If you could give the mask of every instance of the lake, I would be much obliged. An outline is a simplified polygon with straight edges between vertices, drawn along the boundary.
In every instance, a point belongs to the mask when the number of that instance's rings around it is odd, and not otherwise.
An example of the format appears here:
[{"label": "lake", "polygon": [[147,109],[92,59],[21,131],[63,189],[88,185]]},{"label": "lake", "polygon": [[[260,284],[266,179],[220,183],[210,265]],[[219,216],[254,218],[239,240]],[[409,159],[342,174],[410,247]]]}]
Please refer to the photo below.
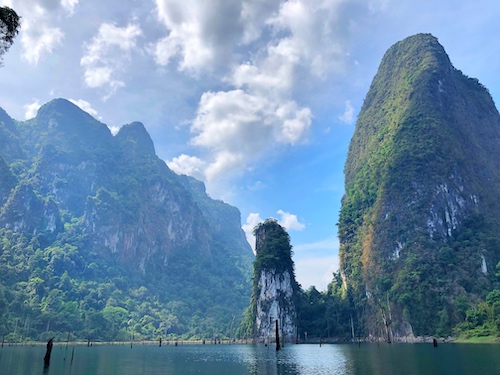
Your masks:
[{"label": "lake", "polygon": [[420,374],[431,375],[500,374],[500,345],[490,344],[440,344],[437,349],[430,344],[374,344],[356,345],[348,344],[326,344],[322,346],[309,344],[297,345],[290,344],[277,353],[274,348],[261,345],[166,345],[161,346],[136,344],[132,349],[129,345],[101,345],[92,347],[76,346],[72,362],[72,347],[54,346],[50,367],[44,371],[43,362],[45,351],[44,346],[5,347],[0,349],[0,375],[46,374],[89,375],[101,374],[105,375],[178,374],[182,375],[195,374],[241,374],[288,375],[311,374],[318,375],[327,374],[350,375],[407,375]]}]

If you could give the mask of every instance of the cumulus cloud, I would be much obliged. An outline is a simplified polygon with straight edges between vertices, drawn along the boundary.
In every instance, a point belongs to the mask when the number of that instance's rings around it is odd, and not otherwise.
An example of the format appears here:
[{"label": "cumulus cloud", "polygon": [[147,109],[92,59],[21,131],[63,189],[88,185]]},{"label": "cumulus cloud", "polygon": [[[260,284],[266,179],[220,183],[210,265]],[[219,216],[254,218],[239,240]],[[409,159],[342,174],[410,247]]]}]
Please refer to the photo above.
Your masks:
[{"label": "cumulus cloud", "polygon": [[62,44],[64,34],[62,32],[59,28],[55,28],[42,24],[38,24],[29,19],[24,22],[23,27],[24,31],[21,36],[21,40],[24,51],[22,55],[25,60],[34,65],[37,65],[41,57],[45,54],[50,54],[58,46]]},{"label": "cumulus cloud", "polygon": [[204,179],[204,175],[203,171],[206,166],[206,162],[199,158],[183,154],[179,156],[172,159],[174,160],[167,162],[168,167],[176,173],[181,174],[188,175],[200,179]]},{"label": "cumulus cloud", "polygon": [[282,3],[278,14],[267,22],[277,30],[288,33],[287,37],[281,39],[277,45],[285,54],[294,58],[296,63],[300,64],[316,76],[320,76],[342,65],[345,59],[345,50],[344,41],[341,37],[345,32],[345,26],[342,11],[345,0],[327,0],[311,2],[307,0],[291,0]]},{"label": "cumulus cloud", "polygon": [[299,222],[299,221],[296,215],[284,211],[280,209],[277,212],[281,217],[280,221],[279,219],[279,224],[284,227],[287,231],[301,231],[305,228],[305,224]]},{"label": "cumulus cloud", "polygon": [[85,54],[81,59],[80,64],[85,68],[84,78],[85,84],[91,88],[104,88],[107,93],[104,99],[108,98],[116,92],[119,88],[126,84],[119,77],[121,71],[126,61],[130,59],[131,53],[137,46],[137,39],[142,35],[142,31],[139,25],[134,24],[130,24],[125,27],[119,27],[110,23],[102,23],[97,34],[89,43],[85,44]]},{"label": "cumulus cloud", "polygon": [[352,124],[354,120],[354,108],[351,104],[350,100],[347,100],[345,103],[345,108],[344,113],[340,116],[338,117],[340,121],[341,121],[347,124]]},{"label": "cumulus cloud", "polygon": [[42,106],[41,105],[38,100],[37,98],[33,103],[28,104],[24,105],[25,115],[25,119],[30,119],[36,117],[38,109]]},{"label": "cumulus cloud", "polygon": [[247,44],[259,39],[262,35],[266,28],[269,17],[279,10],[280,5],[282,1],[280,0],[249,0],[245,1],[242,1],[240,19],[243,25],[242,43]]},{"label": "cumulus cloud", "polygon": [[156,12],[158,20],[164,25],[168,32],[167,36],[158,41],[153,50],[156,62],[161,65],[167,65],[174,57],[178,57],[178,66],[179,70],[196,71],[209,69],[215,64],[227,63],[227,59],[231,59],[232,49],[238,42],[243,30],[240,20],[242,1],[225,0],[201,2],[196,0],[156,0]]},{"label": "cumulus cloud", "polygon": [[[252,168],[266,155],[276,152],[276,146],[285,145],[293,146],[305,142],[314,119],[312,110],[298,101],[295,94],[301,84],[310,84],[311,80],[321,81],[334,72],[342,72],[347,60],[346,37],[350,26],[349,7],[345,0],[323,0],[312,2],[306,0],[272,1],[243,1],[225,0],[192,6],[192,0],[156,0],[158,18],[168,31],[168,35],[156,44],[155,55],[157,63],[165,65],[176,61],[180,70],[199,72],[223,62],[227,72],[223,79],[228,88],[224,91],[206,92],[201,95],[196,116],[191,125],[192,138],[190,143],[199,148],[198,158],[206,162],[197,173],[202,175],[209,191],[222,181]],[[342,120],[352,121],[354,114],[349,102]],[[187,156],[177,163],[184,161],[189,165],[178,169],[188,169],[191,161]]]},{"label": "cumulus cloud", "polygon": [[[242,90],[238,90],[204,93],[200,101],[196,117],[191,127],[191,132],[195,134],[191,141],[193,145],[201,147],[209,151],[211,155],[205,163],[197,163],[200,167],[204,166],[202,172],[203,180],[210,184],[222,175],[231,175],[245,170],[264,153],[276,145],[297,144],[307,132],[311,124],[311,111],[307,108],[300,108],[294,101],[276,102],[262,96],[250,94]],[[192,159],[185,157],[177,159],[176,164],[187,162],[186,168],[178,165],[178,169],[189,169]]]}]

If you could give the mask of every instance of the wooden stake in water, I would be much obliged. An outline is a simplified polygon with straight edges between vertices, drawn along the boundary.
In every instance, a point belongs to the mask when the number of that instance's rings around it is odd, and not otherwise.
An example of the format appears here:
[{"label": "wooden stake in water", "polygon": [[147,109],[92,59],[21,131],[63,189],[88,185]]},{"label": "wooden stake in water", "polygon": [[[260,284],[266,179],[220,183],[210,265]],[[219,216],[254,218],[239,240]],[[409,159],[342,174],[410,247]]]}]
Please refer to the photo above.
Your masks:
[{"label": "wooden stake in water", "polygon": [[276,351],[279,351],[281,347],[280,347],[279,330],[278,324],[278,320],[276,318],[275,322],[276,332]]},{"label": "wooden stake in water", "polygon": [[44,359],[44,367],[47,368],[48,368],[50,364],[51,350],[52,352],[53,342],[53,338],[51,338],[47,343],[46,349],[47,347],[46,353]]}]

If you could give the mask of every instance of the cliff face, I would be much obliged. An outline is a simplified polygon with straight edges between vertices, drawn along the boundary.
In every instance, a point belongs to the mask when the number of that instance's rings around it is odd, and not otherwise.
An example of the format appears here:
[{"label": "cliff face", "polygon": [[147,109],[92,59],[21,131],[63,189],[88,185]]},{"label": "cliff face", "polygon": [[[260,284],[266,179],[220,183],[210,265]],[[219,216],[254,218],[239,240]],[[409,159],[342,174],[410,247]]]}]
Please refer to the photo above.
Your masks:
[{"label": "cliff face", "polygon": [[[195,312],[208,320],[224,317],[226,327],[218,331],[228,329],[233,316],[239,316],[249,297],[252,253],[241,228],[240,214],[237,209],[207,196],[203,183],[174,173],[156,156],[153,143],[143,124],[136,122],[123,126],[115,137],[106,126],[64,99],[56,99],[42,106],[34,119],[23,122],[13,121],[4,111],[0,109],[0,163],[0,237],[21,236],[24,241],[36,243],[48,264],[39,264],[39,270],[50,264],[55,248],[63,250],[70,244],[76,248],[75,259],[69,260],[68,276],[77,284],[87,278],[100,284],[116,279],[130,280],[128,287],[118,280],[115,286],[125,295],[141,285],[148,288],[147,299],[165,304],[174,303],[175,307],[163,313],[176,317],[178,329],[188,331],[189,319]],[[13,281],[26,282],[35,274],[32,263]],[[44,300],[53,289],[58,289],[56,284],[46,286],[40,298]],[[101,301],[100,308],[106,305],[106,301]],[[158,313],[155,319],[163,321]]]},{"label": "cliff face", "polygon": [[262,270],[257,284],[257,288],[260,292],[257,297],[256,331],[257,339],[262,342],[276,339],[275,330],[275,321],[278,320],[280,334],[285,340],[292,341],[296,335],[296,313],[294,300],[295,294],[292,277],[289,271],[277,272],[270,270]]},{"label": "cliff face", "polygon": [[288,233],[274,220],[269,219],[257,226],[254,231],[256,238],[256,258],[254,264],[254,284],[251,302],[246,315],[245,320],[240,328],[240,337],[251,337],[257,342],[272,342],[276,340],[276,320],[278,321],[280,340],[292,341],[296,336],[297,315],[296,310],[297,295],[299,287],[295,279],[293,262],[291,258],[291,248]]},{"label": "cliff face", "polygon": [[500,116],[487,90],[475,79],[469,78],[453,67],[443,48],[434,37],[428,34],[419,34],[393,45],[385,54],[362,107],[351,142],[345,167],[345,190],[339,223],[341,273],[349,296],[363,318],[357,323],[373,335],[397,336],[435,334],[449,334],[452,326],[464,318],[464,305],[468,307],[490,290],[500,256],[498,231],[500,220]]},{"label": "cliff face", "polygon": [[[209,256],[212,238],[208,222],[204,220],[200,207],[196,204],[192,192],[180,183],[181,178],[169,170],[165,163],[156,156],[152,140],[141,123],[133,123],[122,127],[116,137],[112,136],[107,127],[66,100],[55,100],[41,107],[36,118],[18,126],[22,135],[13,143],[26,149],[26,154],[31,155],[34,162],[24,159],[26,179],[21,178],[17,188],[12,189],[0,219],[7,229],[14,228],[25,232],[48,231],[55,236],[63,227],[55,225],[61,213],[82,219],[83,228],[93,241],[92,247],[97,251],[112,254],[122,262],[127,268],[143,272],[160,264],[167,265],[169,255],[187,248],[203,256]],[[248,251],[244,242],[240,241],[237,246]]]}]

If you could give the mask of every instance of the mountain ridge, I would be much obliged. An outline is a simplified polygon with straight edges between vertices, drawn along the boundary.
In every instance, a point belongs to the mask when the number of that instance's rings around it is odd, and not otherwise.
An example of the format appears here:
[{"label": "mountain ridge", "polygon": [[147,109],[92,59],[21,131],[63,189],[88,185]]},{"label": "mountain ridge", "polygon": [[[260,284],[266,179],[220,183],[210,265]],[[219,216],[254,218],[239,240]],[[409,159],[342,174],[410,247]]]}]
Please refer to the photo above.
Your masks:
[{"label": "mountain ridge", "polygon": [[[250,294],[250,273],[253,254],[241,228],[240,214],[237,209],[207,196],[202,182],[185,183],[188,177],[175,175],[156,155],[153,142],[142,122],[134,122],[123,126],[114,137],[108,127],[65,99],[55,99],[41,107],[34,119],[4,124],[10,117],[0,112],[0,131],[13,124],[16,132],[5,141],[11,146],[0,150],[0,169],[5,171],[0,180],[0,238],[3,244],[0,248],[0,305],[7,306],[0,318],[0,331],[13,336],[15,319],[29,319],[32,323],[23,335],[43,340],[49,333],[58,336],[70,330],[77,338],[116,339],[129,336],[128,330],[134,329],[138,337],[153,339],[161,335],[174,334],[189,337],[213,334],[229,335],[232,320],[240,317]],[[27,310],[23,313],[14,302],[18,299],[26,299]],[[21,290],[19,286],[32,283],[36,294]],[[65,307],[72,306],[76,310],[70,314],[63,313]],[[22,153],[10,153],[18,146]],[[54,314],[61,314],[57,320],[53,319]]]}]

